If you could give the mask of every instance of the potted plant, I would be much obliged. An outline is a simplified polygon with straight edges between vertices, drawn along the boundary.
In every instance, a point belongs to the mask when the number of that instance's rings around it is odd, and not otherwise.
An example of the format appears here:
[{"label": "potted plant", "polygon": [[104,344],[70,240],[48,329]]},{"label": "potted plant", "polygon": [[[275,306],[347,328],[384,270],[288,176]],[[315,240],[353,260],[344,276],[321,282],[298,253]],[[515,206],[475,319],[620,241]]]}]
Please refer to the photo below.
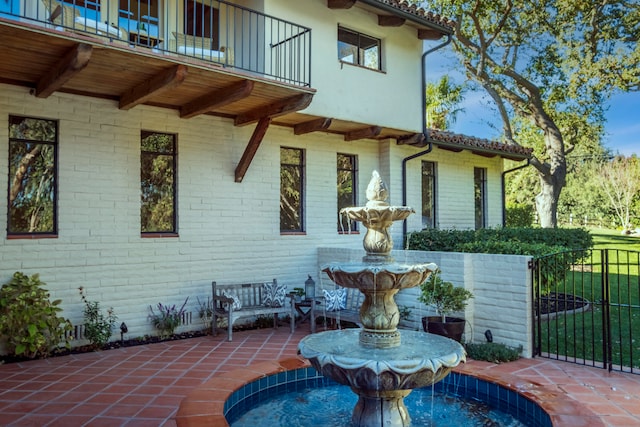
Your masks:
[{"label": "potted plant", "polygon": [[438,334],[455,340],[460,342],[464,331],[465,322],[464,318],[448,317],[450,313],[463,311],[468,303],[469,299],[473,298],[473,294],[469,291],[461,287],[456,287],[450,282],[442,281],[440,269],[436,269],[425,282],[420,285],[421,293],[418,298],[419,301],[434,308],[438,316],[426,316],[422,318],[423,328],[426,332]]},{"label": "potted plant", "polygon": [[301,302],[301,301],[305,295],[305,289],[304,289],[300,287],[294,287],[293,290],[292,294],[297,302]]}]

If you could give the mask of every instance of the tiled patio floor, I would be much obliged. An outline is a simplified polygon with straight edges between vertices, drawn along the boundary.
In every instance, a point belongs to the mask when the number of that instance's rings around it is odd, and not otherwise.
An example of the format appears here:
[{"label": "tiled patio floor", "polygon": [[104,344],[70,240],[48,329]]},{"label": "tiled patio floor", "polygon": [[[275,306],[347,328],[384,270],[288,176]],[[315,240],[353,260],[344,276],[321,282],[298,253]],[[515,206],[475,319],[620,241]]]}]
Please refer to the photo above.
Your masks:
[{"label": "tiled patio floor", "polygon": [[[224,335],[206,337],[55,358],[0,366],[0,426],[176,426],[175,415],[181,400],[197,386],[218,374],[235,370],[257,362],[272,361],[295,356],[299,340],[309,332],[306,325],[290,335],[287,327],[234,333],[234,342],[227,342]],[[547,386],[576,400],[599,415],[606,426],[640,426],[640,375],[612,373],[603,370],[543,359],[522,359],[516,362],[498,365],[481,362],[470,361],[461,370],[479,373],[484,376],[499,375],[513,375],[525,381]],[[568,420],[566,425],[574,427]]]}]

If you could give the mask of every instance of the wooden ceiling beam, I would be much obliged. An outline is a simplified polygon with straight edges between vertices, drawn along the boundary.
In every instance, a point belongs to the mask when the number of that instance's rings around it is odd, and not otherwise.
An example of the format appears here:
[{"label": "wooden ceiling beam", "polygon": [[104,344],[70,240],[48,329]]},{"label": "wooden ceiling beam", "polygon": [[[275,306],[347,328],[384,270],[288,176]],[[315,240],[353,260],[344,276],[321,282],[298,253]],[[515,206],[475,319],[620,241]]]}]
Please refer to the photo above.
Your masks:
[{"label": "wooden ceiling beam", "polygon": [[397,138],[397,145],[401,145],[424,146],[426,142],[426,138],[424,134],[420,133],[416,133],[414,134],[405,136]]},{"label": "wooden ceiling beam", "polygon": [[294,135],[300,135],[317,131],[321,131],[325,130],[329,128],[332,122],[332,118],[320,118],[300,123],[294,126]]},{"label": "wooden ceiling beam", "polygon": [[37,82],[35,90],[35,96],[39,98],[47,98],[54,92],[60,89],[67,82],[85,68],[88,64],[93,50],[91,45],[81,43],[76,45],[63,57]]},{"label": "wooden ceiling beam", "polygon": [[208,112],[240,100],[249,96],[254,88],[254,82],[249,80],[244,80],[215,91],[202,96],[180,108],[180,118],[190,118],[200,114]]},{"label": "wooden ceiling beam", "polygon": [[397,16],[389,15],[378,15],[378,24],[379,26],[388,27],[399,27],[403,25],[406,21],[406,19]]},{"label": "wooden ceiling beam", "polygon": [[119,109],[124,110],[128,110],[136,106],[144,103],[153,97],[179,86],[185,79],[188,73],[186,65],[176,65],[165,70],[159,73],[121,94],[119,102]]},{"label": "wooden ceiling beam", "polygon": [[344,133],[344,141],[352,141],[362,139],[370,138],[374,138],[380,134],[382,130],[382,128],[378,126],[371,126]]},{"label": "wooden ceiling beam", "polygon": [[263,117],[258,122],[241,158],[235,170],[235,182],[240,183],[243,179],[265,135],[272,119],[269,117]]},{"label": "wooden ceiling beam", "polygon": [[241,126],[255,122],[263,118],[268,117],[272,118],[304,109],[309,105],[313,97],[313,94],[300,94],[284,99],[276,101],[268,105],[259,107],[236,116],[234,123],[237,126]]},{"label": "wooden ceiling beam", "polygon": [[349,9],[355,5],[356,1],[357,0],[327,0],[327,4],[328,8],[333,9]]},{"label": "wooden ceiling beam", "polygon": [[421,40],[438,40],[444,36],[444,34],[438,31],[431,29],[418,29],[418,39]]}]

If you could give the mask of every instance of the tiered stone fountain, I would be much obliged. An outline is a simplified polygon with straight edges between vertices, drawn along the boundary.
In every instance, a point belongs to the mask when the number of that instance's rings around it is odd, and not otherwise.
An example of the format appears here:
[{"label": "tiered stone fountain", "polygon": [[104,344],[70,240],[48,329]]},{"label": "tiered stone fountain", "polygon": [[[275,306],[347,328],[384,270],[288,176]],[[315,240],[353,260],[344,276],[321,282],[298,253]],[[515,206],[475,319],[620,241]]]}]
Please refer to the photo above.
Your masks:
[{"label": "tiered stone fountain", "polygon": [[361,263],[338,263],[324,266],[323,270],[337,285],[359,289],[365,296],[360,312],[363,328],[321,332],[305,337],[299,344],[300,353],[321,373],[341,384],[349,386],[359,397],[352,416],[352,425],[361,427],[386,426],[410,426],[410,417],[402,400],[414,389],[431,385],[448,375],[452,368],[466,360],[463,347],[453,340],[422,332],[397,329],[400,318],[394,295],[402,289],[418,286],[436,269],[435,263],[410,265],[396,263],[390,255],[393,244],[389,229],[393,222],[406,219],[414,210],[408,207],[394,207],[387,204],[388,190],[375,170],[366,192],[368,201],[365,207],[343,208],[342,213],[354,220],[362,222],[367,229],[363,242],[366,253]]}]

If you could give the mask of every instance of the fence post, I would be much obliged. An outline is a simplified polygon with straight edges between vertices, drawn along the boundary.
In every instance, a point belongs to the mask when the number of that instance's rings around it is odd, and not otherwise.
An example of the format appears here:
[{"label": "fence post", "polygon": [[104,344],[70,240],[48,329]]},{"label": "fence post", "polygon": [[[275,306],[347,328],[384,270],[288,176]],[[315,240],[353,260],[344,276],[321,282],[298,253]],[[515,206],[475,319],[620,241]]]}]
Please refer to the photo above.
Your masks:
[{"label": "fence post", "polygon": [[612,362],[610,324],[610,289],[609,272],[608,249],[600,249],[601,269],[601,279],[603,298],[603,305],[602,310],[603,320],[602,324],[603,342],[603,368],[607,369],[611,372],[612,368]]}]

